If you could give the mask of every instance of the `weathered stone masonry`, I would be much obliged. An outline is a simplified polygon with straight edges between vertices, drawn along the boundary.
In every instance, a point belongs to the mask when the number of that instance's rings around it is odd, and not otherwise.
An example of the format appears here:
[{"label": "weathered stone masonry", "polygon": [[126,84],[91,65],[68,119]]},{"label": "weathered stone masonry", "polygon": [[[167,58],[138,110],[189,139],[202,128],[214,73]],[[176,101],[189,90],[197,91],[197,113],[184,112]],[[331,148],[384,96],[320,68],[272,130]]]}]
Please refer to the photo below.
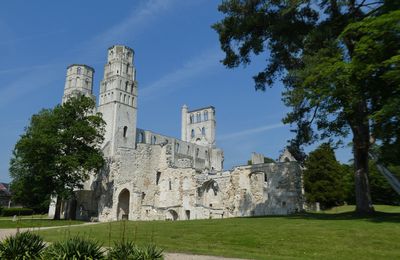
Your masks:
[{"label": "weathered stone masonry", "polygon": [[[263,163],[263,156],[254,154],[252,158],[253,165],[235,167],[229,171],[223,171],[224,154],[222,150],[216,147],[216,117],[215,108],[211,106],[191,111],[185,104],[182,109],[182,121],[181,140],[137,128],[137,89],[136,72],[133,63],[134,51],[128,47],[116,45],[108,48],[108,58],[104,71],[104,78],[101,82],[98,111],[102,113],[103,117],[107,124],[105,139],[102,147],[107,164],[99,173],[95,173],[85,184],[84,189],[77,191],[74,199],[63,203],[63,216],[67,218],[88,219],[97,219],[102,222],[122,219],[137,220],[179,220],[287,214],[303,210],[303,197],[300,167],[286,151],[277,163]],[[75,64],[68,67],[63,103],[70,97],[79,93],[93,98],[92,89],[94,70],[86,65]],[[50,207],[49,214],[54,214],[54,202]]]}]

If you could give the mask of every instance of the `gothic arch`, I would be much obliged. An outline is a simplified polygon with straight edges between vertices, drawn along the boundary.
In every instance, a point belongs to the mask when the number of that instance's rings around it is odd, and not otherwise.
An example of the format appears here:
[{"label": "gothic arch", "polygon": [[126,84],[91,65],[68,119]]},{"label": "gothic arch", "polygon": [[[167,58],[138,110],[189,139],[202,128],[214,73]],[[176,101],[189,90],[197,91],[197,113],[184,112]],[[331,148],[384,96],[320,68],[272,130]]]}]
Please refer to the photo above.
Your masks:
[{"label": "gothic arch", "polygon": [[178,213],[174,210],[171,209],[167,211],[165,219],[168,220],[170,220],[175,221],[179,219],[179,217]]},{"label": "gothic arch", "polygon": [[129,218],[129,210],[130,198],[130,194],[129,190],[125,188],[119,194],[118,199],[117,218],[119,220],[128,220]]}]

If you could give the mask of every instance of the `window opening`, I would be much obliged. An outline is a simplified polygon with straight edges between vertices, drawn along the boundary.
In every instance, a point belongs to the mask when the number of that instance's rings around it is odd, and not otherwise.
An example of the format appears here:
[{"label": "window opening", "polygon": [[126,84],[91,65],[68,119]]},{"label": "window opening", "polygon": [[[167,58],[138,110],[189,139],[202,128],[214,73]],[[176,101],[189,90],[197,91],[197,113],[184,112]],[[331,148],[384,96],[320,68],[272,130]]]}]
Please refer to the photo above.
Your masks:
[{"label": "window opening", "polygon": [[204,121],[207,121],[208,119],[208,111],[204,111]]},{"label": "window opening", "polygon": [[161,172],[157,172],[156,175],[156,185],[158,185],[160,180],[161,174]]},{"label": "window opening", "polygon": [[126,137],[127,133],[127,131],[128,127],[126,126],[124,126],[123,131],[123,137]]}]

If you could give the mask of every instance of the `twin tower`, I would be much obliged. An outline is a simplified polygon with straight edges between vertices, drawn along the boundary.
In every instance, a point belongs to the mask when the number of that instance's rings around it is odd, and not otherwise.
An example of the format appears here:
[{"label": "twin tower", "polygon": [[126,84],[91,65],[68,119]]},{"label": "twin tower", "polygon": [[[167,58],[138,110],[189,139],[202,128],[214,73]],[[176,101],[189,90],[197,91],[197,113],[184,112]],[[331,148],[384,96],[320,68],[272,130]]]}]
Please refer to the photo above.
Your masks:
[{"label": "twin tower", "polygon": [[[102,147],[108,147],[109,155],[114,155],[117,148],[134,148],[137,140],[136,132],[137,122],[137,90],[136,71],[133,63],[134,51],[129,47],[118,45],[114,45],[108,49],[107,62],[104,67],[104,77],[100,84],[100,91],[97,112],[101,112],[106,123],[105,139]],[[188,142],[196,143],[203,146],[215,147],[215,111],[214,107],[210,107],[189,111],[187,107],[183,105],[182,112],[182,140]],[[69,97],[82,94],[95,100],[97,98],[93,94],[93,87],[94,69],[89,66],[81,64],[72,64],[67,68],[67,72],[64,93],[62,100],[64,103]]]}]

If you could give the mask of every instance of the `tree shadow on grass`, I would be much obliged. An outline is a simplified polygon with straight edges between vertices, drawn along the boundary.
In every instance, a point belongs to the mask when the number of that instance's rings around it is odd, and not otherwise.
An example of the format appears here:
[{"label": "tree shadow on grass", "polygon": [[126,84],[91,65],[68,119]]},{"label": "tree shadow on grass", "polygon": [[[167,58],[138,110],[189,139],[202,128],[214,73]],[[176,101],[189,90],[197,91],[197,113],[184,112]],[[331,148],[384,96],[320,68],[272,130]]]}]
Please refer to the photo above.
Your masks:
[{"label": "tree shadow on grass", "polygon": [[333,213],[308,213],[310,212],[304,213],[299,213],[290,215],[274,216],[255,216],[250,218],[276,218],[297,219],[301,219],[308,220],[306,219],[319,220],[358,220],[362,220],[379,223],[385,222],[400,223],[400,213],[389,213],[376,211],[372,214],[368,215],[363,214],[359,214],[355,212]]}]

